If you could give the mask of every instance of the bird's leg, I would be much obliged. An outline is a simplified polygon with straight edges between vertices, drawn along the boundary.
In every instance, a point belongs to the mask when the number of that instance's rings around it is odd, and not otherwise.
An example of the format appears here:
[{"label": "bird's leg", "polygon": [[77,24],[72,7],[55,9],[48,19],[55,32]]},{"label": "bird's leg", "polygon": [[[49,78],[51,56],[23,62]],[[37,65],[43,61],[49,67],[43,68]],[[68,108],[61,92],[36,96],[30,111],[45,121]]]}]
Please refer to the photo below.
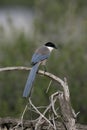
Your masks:
[{"label": "bird's leg", "polygon": [[47,72],[46,63],[47,59],[46,59],[42,61],[42,64],[44,69],[44,73]]},{"label": "bird's leg", "polygon": [[47,72],[47,68],[45,64],[43,67],[44,67],[44,73]]}]

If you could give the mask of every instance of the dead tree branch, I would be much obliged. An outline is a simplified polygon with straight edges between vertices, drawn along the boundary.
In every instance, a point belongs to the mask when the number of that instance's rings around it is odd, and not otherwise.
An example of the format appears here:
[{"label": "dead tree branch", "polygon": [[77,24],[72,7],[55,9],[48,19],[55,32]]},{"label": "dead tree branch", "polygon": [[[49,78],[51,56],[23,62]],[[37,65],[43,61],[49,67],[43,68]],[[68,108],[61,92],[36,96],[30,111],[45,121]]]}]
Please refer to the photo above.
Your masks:
[{"label": "dead tree branch", "polygon": [[[50,103],[45,109],[43,113],[40,112],[37,107],[33,104],[31,100],[29,98],[29,102],[33,109],[35,111],[39,114],[39,118],[34,121],[24,121],[23,118],[25,113],[28,106],[28,104],[26,105],[24,110],[23,112],[20,120],[10,119],[11,118],[2,119],[1,117],[0,122],[0,126],[2,126],[8,124],[13,127],[17,129],[20,125],[21,126],[23,130],[24,129],[29,128],[31,124],[33,125],[35,130],[41,130],[42,124],[44,128],[45,124],[46,125],[46,129],[48,130],[50,129],[55,130],[59,129],[57,130],[78,130],[80,129],[82,125],[77,125],[75,121],[76,121],[77,114],[75,114],[74,110],[71,105],[69,89],[68,84],[66,78],[63,79],[65,80],[62,80],[56,76],[48,72],[43,73],[45,72],[40,70],[39,69],[38,74],[46,76],[52,80],[49,85],[49,87],[52,81],[56,81],[57,83],[61,85],[62,89],[62,91],[58,91],[51,95],[50,99]],[[31,70],[31,68],[20,66],[18,67],[10,67],[0,68],[0,72],[6,71],[23,70]],[[59,113],[57,111],[57,109],[55,107],[55,103],[57,103],[57,102],[61,105],[57,106],[60,107],[61,112],[60,116]],[[50,110],[51,112],[50,118],[49,120],[46,116],[47,111],[49,113]],[[58,121],[59,117],[62,121],[62,123],[59,123]],[[87,130],[87,127],[83,127],[85,128],[81,130]]]},{"label": "dead tree branch", "polygon": [[[2,129],[3,130],[5,129],[3,128],[7,128],[9,130],[11,129],[12,130],[14,126],[15,127],[20,121],[20,119],[10,118],[11,117],[6,117],[4,118],[0,118],[0,126]],[[24,123],[23,126],[24,124],[24,129],[28,130],[26,129],[28,129],[32,130],[32,126],[33,128],[37,122],[37,120],[31,120],[33,121],[25,120],[24,119]],[[87,125],[83,125],[79,124],[76,123],[76,128],[79,130],[87,130]],[[58,130],[65,130],[64,125],[63,127],[62,123],[57,121],[56,123],[57,129]],[[43,125],[44,130],[51,130],[53,129],[48,129],[49,124],[46,122],[44,122],[44,127]],[[39,129],[37,130],[42,130],[40,129]],[[21,126],[20,127],[21,129]]]}]

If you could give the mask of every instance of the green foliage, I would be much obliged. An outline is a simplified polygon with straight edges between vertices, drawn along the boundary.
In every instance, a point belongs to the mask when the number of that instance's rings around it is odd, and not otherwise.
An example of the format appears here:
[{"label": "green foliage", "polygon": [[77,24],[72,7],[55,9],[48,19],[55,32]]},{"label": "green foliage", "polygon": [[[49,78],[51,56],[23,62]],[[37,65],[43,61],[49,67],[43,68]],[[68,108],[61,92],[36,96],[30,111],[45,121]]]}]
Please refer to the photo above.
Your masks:
[{"label": "green foliage", "polygon": [[[27,77],[25,72],[17,72],[12,71],[14,72],[5,72],[1,73],[0,78],[0,110],[2,111],[0,115],[1,116],[15,116],[20,115],[20,114],[23,109],[24,105],[22,97],[22,94],[25,83]],[[35,46],[33,41],[29,40],[27,40],[23,34],[19,34],[21,35],[16,39],[15,43],[8,45],[10,44],[4,44],[0,45],[0,50],[1,54],[0,59],[0,63],[2,67],[11,66],[23,66],[27,65],[30,66],[30,58],[32,54],[32,48],[33,50]]]},{"label": "green foliage", "polygon": [[34,6],[35,2],[35,0],[30,1],[32,0],[14,0],[16,1],[8,0],[2,0],[4,1],[0,1],[0,6],[13,6],[17,5],[18,7],[18,5],[22,6],[26,6],[30,7],[30,8]]}]

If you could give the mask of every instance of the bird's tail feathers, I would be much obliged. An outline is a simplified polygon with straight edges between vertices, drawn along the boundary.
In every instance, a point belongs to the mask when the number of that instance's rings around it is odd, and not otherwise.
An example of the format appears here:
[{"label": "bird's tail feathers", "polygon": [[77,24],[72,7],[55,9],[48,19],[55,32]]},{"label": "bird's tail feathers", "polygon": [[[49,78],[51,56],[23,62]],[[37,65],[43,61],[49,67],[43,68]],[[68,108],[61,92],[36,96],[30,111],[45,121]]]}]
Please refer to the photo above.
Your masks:
[{"label": "bird's tail feathers", "polygon": [[27,97],[30,93],[32,88],[32,85],[34,81],[37,71],[38,71],[39,63],[38,63],[34,65],[31,70],[28,77],[24,90],[23,95],[23,97]]}]

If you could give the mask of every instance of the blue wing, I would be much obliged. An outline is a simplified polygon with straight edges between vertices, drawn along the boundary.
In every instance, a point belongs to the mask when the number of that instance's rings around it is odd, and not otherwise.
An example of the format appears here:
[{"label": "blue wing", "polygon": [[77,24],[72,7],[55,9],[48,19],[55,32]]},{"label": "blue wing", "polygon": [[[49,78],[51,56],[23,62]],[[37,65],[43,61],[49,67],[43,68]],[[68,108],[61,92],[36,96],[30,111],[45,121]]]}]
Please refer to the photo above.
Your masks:
[{"label": "blue wing", "polygon": [[46,56],[44,53],[44,55],[36,53],[35,53],[32,58],[31,63],[35,64],[48,58],[50,54],[46,54]]}]

